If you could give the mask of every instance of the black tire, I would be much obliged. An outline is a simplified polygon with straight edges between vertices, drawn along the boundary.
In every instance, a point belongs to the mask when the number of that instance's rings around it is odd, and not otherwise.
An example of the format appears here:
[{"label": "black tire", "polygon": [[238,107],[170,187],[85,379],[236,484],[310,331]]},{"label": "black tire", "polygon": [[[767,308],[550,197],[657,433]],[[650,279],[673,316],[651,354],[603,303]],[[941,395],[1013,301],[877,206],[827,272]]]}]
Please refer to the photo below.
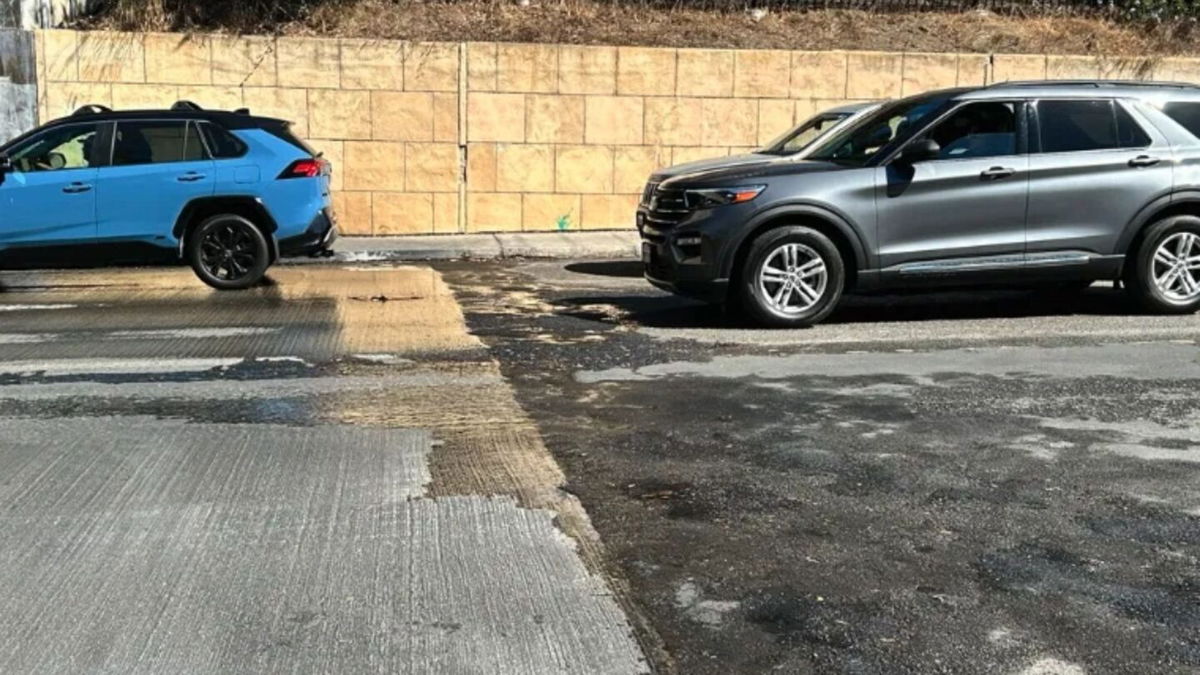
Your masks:
[{"label": "black tire", "polygon": [[[753,242],[738,273],[737,296],[740,306],[752,320],[764,325],[775,327],[808,327],[825,319],[837,305],[842,295],[845,283],[845,266],[837,247],[823,234],[811,228],[800,226],[787,226],[770,230],[758,236]],[[772,268],[781,269],[778,263],[786,259],[785,247],[796,244],[804,257],[803,264],[811,263],[815,258],[808,256],[819,256],[824,266],[824,282],[816,285],[805,285],[808,291],[816,291],[817,298],[814,302],[794,285],[785,298],[785,303],[798,296],[800,301],[794,311],[782,311],[768,294],[773,291],[780,294],[783,282],[770,286],[759,278],[767,262],[772,261]]]},{"label": "black tire", "polygon": [[[1136,249],[1128,252],[1124,272],[1124,283],[1128,293],[1148,311],[1164,314],[1188,314],[1200,309],[1200,292],[1192,296],[1165,290],[1156,281],[1156,274],[1161,278],[1171,272],[1170,264],[1155,261],[1155,255],[1165,243],[1168,249],[1177,250],[1177,242],[1186,241],[1188,234],[1195,235],[1195,248],[1191,249],[1190,256],[1200,255],[1200,218],[1188,214],[1169,217],[1154,223],[1147,228]],[[1200,280],[1200,269],[1189,272],[1189,279]]]},{"label": "black tire", "polygon": [[260,229],[247,219],[233,214],[223,214],[208,218],[192,231],[186,242],[186,257],[194,272],[204,283],[218,290],[240,290],[254,286],[262,280],[270,263],[270,253],[267,241]]}]

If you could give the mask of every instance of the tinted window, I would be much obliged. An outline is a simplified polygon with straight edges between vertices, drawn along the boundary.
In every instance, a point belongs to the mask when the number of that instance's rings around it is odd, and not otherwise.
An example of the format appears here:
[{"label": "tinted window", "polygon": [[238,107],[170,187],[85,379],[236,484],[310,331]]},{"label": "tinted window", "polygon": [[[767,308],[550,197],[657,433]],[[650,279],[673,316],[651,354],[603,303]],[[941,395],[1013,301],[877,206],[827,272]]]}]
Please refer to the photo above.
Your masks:
[{"label": "tinted window", "polygon": [[246,145],[226,130],[212,124],[204,124],[200,126],[207,140],[214,159],[224,159],[241,157],[246,151]]},{"label": "tinted window", "polygon": [[1200,102],[1170,102],[1164,107],[1163,112],[1198,138],[1200,138]]},{"label": "tinted window", "polygon": [[1150,138],[1142,128],[1124,108],[1118,104],[1115,108],[1119,142],[1122,148],[1141,148],[1148,147],[1152,142]]},{"label": "tinted window", "polygon": [[935,126],[926,136],[940,144],[939,159],[964,159],[1017,154],[1017,131],[1016,104],[1009,102],[981,102],[963,106]]},{"label": "tinted window", "polygon": [[1068,101],[1043,101],[1038,104],[1038,114],[1042,152],[1069,152],[1119,148],[1117,125],[1112,102],[1106,100],[1098,101],[1072,100]]},{"label": "tinted window", "polygon": [[94,145],[98,129],[96,125],[88,124],[52,128],[27,140],[9,151],[14,170],[22,173],[68,169],[87,168],[95,165]]},{"label": "tinted window", "polygon": [[925,123],[945,109],[950,100],[943,95],[931,97],[925,96],[903,99],[865,116],[844,131],[833,133],[831,138],[817,141],[818,147],[807,158],[815,160],[824,160],[856,166],[861,166],[884,155],[886,150],[905,141],[922,128]]},{"label": "tinted window", "polygon": [[285,122],[264,122],[261,127],[265,131],[278,138],[311,155],[316,156],[317,153],[306,143],[292,132],[289,124]]},{"label": "tinted window", "polygon": [[118,166],[165,163],[200,160],[207,156],[195,125],[182,121],[148,121],[144,122],[121,122],[117,124],[113,155],[113,165]]}]

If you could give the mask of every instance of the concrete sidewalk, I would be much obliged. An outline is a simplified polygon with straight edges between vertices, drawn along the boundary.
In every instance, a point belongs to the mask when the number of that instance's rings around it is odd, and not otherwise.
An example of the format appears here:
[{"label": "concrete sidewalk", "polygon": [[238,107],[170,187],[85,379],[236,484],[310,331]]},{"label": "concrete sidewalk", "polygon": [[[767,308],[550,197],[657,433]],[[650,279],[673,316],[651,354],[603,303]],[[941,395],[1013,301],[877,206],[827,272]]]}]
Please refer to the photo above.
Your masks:
[{"label": "concrete sidewalk", "polygon": [[618,231],[423,235],[397,237],[343,237],[334,244],[335,256],[324,260],[343,262],[445,260],[468,258],[489,259],[523,257],[528,258],[633,258],[638,255],[639,236],[635,230]]}]

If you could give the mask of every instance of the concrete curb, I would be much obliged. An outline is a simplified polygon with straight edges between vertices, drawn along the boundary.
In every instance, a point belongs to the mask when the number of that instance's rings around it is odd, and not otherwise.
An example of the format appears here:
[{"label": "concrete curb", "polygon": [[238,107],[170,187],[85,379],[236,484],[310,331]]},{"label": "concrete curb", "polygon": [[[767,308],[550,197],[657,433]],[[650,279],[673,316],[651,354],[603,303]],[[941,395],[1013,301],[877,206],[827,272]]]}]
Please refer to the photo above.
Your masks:
[{"label": "concrete curb", "polygon": [[304,258],[288,260],[284,262],[329,262],[338,263],[518,258],[570,259],[581,258],[632,259],[638,256],[639,237],[637,231],[599,231],[593,232],[507,233],[447,235],[423,235],[399,237],[344,237],[335,242],[333,257],[313,259]]}]

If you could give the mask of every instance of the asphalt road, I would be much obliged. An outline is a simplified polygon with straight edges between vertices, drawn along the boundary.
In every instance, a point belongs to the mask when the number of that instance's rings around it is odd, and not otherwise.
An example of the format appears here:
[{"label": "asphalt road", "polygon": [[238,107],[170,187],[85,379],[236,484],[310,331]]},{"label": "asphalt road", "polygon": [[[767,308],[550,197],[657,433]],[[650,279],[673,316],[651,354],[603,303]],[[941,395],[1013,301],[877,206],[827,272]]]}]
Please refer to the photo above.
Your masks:
[{"label": "asphalt road", "polygon": [[467,332],[458,306],[437,273],[426,268],[308,266],[273,270],[270,284],[244,293],[212,293],[180,269],[0,273],[0,645],[0,673],[641,673],[648,667],[622,605],[624,598],[601,574],[600,544],[577,500],[558,488],[566,481],[483,344]]},{"label": "asphalt road", "polygon": [[850,299],[824,326],[795,331],[755,330],[712,309],[648,289],[632,263],[524,263],[439,265],[463,306],[469,326],[490,348],[599,531],[610,575],[629,585],[632,610],[657,668],[677,673],[1200,673],[1200,379],[1200,318],[1143,316],[1109,286],[1070,296],[1015,290]]}]

